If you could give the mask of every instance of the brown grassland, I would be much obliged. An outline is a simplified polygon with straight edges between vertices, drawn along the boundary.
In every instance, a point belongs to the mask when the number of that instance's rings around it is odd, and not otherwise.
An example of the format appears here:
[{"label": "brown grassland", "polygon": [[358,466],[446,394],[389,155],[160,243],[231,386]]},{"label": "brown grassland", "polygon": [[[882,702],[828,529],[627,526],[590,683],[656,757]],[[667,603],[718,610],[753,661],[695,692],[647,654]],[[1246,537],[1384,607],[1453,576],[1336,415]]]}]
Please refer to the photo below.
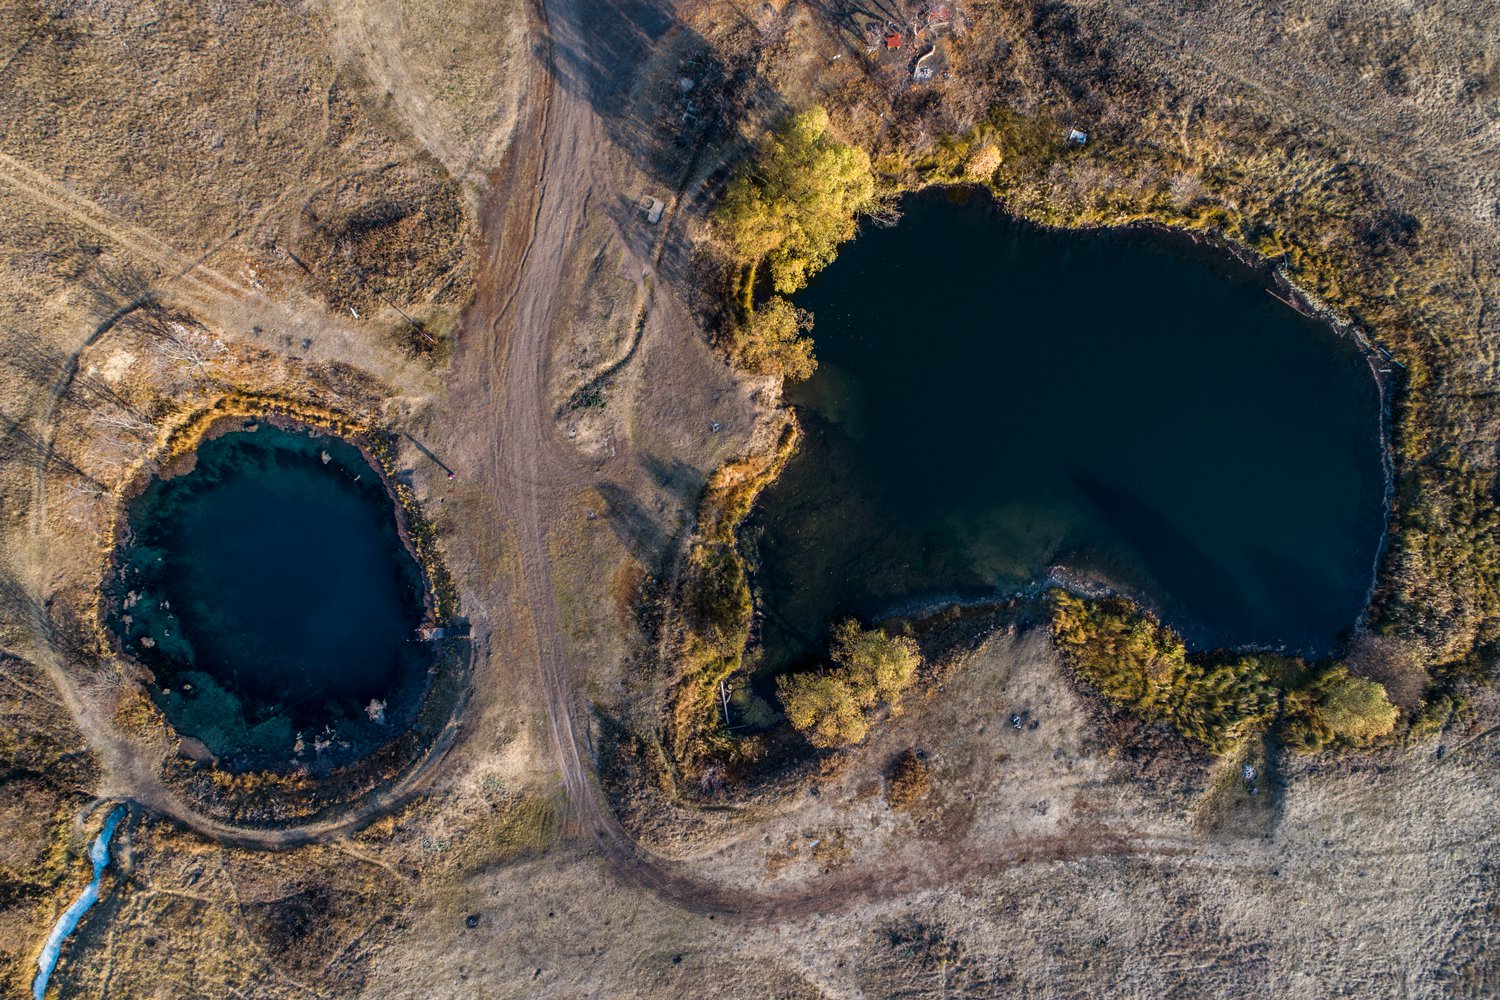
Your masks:
[{"label": "brown grassland", "polygon": [[[1499,528],[1500,70],[1495,2],[1425,5],[1261,0],[1232,9],[1188,0],[1020,0],[952,4],[930,82],[911,79],[919,49],[870,47],[868,29],[923,16],[907,3],[348,0],[242,5],[172,0],[157,4],[13,4],[0,13],[0,710],[0,991],[26,994],[45,933],[87,879],[86,848],[110,802],[129,804],[100,902],[65,948],[49,996],[266,997],[1487,996],[1500,989],[1500,861]],[[781,378],[811,369],[802,317],[777,302],[856,230],[849,210],[886,211],[900,193],[931,184],[984,185],[1008,211],[1051,226],[1168,225],[1281,268],[1288,298],[1401,361],[1388,383],[1393,479],[1390,532],[1369,617],[1336,661],[1314,665],[1264,654],[1200,655],[1126,601],[1071,598],[935,612],[842,633],[800,724],[753,735],[725,729],[720,687],[754,666],[756,608],[738,525],[796,448],[797,420],[780,405]],[[407,749],[352,788],[285,789],[273,778],[235,782],[186,756],[144,692],[140,671],[99,643],[97,604],[125,494],[210,422],[249,400],[366,435],[409,516],[445,615],[468,626],[462,668],[438,671],[445,699]],[[836,210],[806,213],[782,251],[773,225],[736,242],[764,208],[743,167],[800,111],[817,127],[807,148]],[[664,202],[659,225],[642,218],[643,196]]]}]

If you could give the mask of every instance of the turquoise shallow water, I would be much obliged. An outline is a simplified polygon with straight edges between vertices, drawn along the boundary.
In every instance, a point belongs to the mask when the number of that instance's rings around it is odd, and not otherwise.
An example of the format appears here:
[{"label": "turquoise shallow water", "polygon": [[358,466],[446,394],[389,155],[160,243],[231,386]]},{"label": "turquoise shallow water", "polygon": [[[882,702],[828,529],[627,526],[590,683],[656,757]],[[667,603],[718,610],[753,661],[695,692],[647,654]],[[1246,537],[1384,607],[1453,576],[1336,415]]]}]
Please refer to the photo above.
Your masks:
[{"label": "turquoise shallow water", "polygon": [[1263,279],[1239,262],[1168,235],[1143,231],[1049,232],[1009,219],[978,196],[960,204],[939,193],[907,198],[903,220],[893,228],[868,228],[797,299],[815,314],[819,373],[787,393],[808,430],[803,448],[757,506],[745,529],[765,613],[763,632],[770,669],[819,653],[830,620],[848,613],[872,619],[916,603],[1007,594],[1039,581],[1056,565],[1140,595],[1199,647],[1261,645],[1314,653],[1328,652],[1363,611],[1384,526],[1379,389],[1354,344],[1267,295]]},{"label": "turquoise shallow water", "polygon": [[[308,747],[331,726],[334,733],[327,751],[304,751],[320,763],[353,756],[386,738],[419,701],[429,661],[414,634],[423,613],[421,573],[399,540],[391,501],[375,472],[355,448],[335,438],[290,432],[263,425],[257,431],[228,434],[202,444],[192,472],[152,484],[131,508],[134,543],[123,558],[115,626],[125,647],[156,673],[158,702],[180,732],[200,739],[232,763],[261,766],[290,761],[298,732]],[[387,702],[386,720],[378,723],[367,710],[372,699]]]}]

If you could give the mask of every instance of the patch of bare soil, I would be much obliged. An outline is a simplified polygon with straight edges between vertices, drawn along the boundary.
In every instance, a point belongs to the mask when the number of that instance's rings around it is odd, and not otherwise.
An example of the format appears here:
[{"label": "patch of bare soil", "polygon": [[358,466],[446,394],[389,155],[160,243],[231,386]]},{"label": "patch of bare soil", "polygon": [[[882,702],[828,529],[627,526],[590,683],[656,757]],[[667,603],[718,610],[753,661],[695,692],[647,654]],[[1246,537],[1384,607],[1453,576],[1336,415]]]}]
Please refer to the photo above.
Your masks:
[{"label": "patch of bare soil", "polygon": [[331,38],[335,57],[352,63],[365,78],[372,96],[442,163],[448,173],[464,182],[479,181],[500,162],[516,123],[525,89],[518,84],[534,54],[522,3],[455,3],[444,0],[332,0],[324,5],[333,27]]}]

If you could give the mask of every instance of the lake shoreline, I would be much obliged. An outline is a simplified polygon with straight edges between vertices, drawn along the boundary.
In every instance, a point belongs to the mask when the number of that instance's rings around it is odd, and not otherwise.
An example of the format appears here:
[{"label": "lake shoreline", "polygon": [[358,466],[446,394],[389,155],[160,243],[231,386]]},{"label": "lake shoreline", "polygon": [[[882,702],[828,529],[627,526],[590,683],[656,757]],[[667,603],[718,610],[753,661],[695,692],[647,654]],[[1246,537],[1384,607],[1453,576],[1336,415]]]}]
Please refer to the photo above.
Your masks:
[{"label": "lake shoreline", "polygon": [[191,470],[199,446],[210,440],[252,428],[271,427],[288,434],[330,438],[352,449],[379,481],[379,492],[394,522],[396,546],[415,569],[421,625],[454,625],[457,597],[436,549],[434,535],[412,491],[394,479],[395,449],[376,431],[339,413],[283,400],[233,395],[191,416],[169,434],[156,456],[143,462],[121,495],[106,547],[100,584],[91,608],[100,655],[117,663],[126,677],[139,686],[126,728],[163,755],[163,779],[206,816],[231,826],[248,828],[295,827],[347,809],[427,766],[451,741],[453,725],[465,706],[471,657],[465,628],[453,637],[431,641],[430,660],[403,722],[357,757],[314,774],[304,769],[226,768],[196,740],[176,731],[148,690],[157,686],[154,672],[122,647],[116,630],[107,624],[121,596],[116,585],[121,555],[135,542],[128,511],[131,505],[156,478],[171,478]]},{"label": "lake shoreline", "polygon": [[[129,506],[105,611],[116,650],[151,675],[146,687],[194,757],[238,773],[311,767],[316,773],[372,752],[414,718],[430,683],[429,657],[415,641],[416,630],[431,620],[432,592],[414,545],[400,525],[398,504],[367,449],[352,440],[292,420],[269,418],[217,420],[207,427],[195,450],[175,457]],[[304,734],[316,753],[300,765],[290,761],[293,746]],[[294,621],[302,611],[332,617],[310,631]],[[227,629],[238,638],[227,645],[219,637]],[[318,554],[299,571],[302,553]],[[284,740],[286,760],[271,750]]]},{"label": "lake shoreline", "polygon": [[[1081,227],[1047,226],[1007,211],[983,185],[929,185],[904,194],[948,195],[951,202],[955,193],[983,196],[985,210],[1010,223],[1048,232],[1138,231],[1208,256],[1215,263],[1227,258],[1253,275],[1262,289],[1302,316],[1353,344],[1375,384],[1378,401],[1375,430],[1381,467],[1380,527],[1360,610],[1326,655],[1337,655],[1368,624],[1389,543],[1395,498],[1395,464],[1392,452],[1392,424],[1398,367],[1382,358],[1377,343],[1357,325],[1344,320],[1297,286],[1273,260],[1258,256],[1244,246],[1203,233],[1150,220],[1131,220],[1116,226],[1094,225]],[[996,606],[1017,600],[1034,601],[1056,586],[1081,596],[1121,596],[1170,625],[1161,601],[1146,598],[1143,591],[1108,579],[1095,570],[1085,570],[1059,563],[1025,586],[975,598],[949,594],[899,602],[873,617],[882,621],[925,619],[953,608]],[[756,611],[749,652],[759,651],[765,589],[759,553],[743,554]],[[1274,652],[1306,655],[1311,651],[1273,643],[1234,644],[1195,642],[1189,646],[1202,652]],[[736,526],[737,545],[744,547],[743,524]],[[785,400],[778,405],[793,408]]]}]

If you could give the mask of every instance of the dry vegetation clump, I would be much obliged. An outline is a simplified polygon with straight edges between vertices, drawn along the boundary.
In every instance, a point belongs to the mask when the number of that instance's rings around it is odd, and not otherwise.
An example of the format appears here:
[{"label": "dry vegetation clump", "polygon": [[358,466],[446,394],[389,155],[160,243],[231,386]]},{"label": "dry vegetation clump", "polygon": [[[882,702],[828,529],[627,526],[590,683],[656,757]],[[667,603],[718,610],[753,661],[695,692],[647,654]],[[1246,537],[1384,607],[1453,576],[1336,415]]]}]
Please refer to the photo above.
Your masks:
[{"label": "dry vegetation clump", "polygon": [[442,625],[451,623],[460,613],[458,588],[449,571],[441,550],[438,530],[421,504],[413,487],[399,476],[400,467],[397,455],[398,437],[388,429],[364,435],[356,442],[378,468],[390,493],[395,499],[399,508],[398,526],[409,546],[413,549],[430,597],[430,612],[435,623]]},{"label": "dry vegetation clump", "polygon": [[560,835],[561,819],[558,804],[550,798],[539,794],[523,794],[517,796],[504,807],[492,835],[494,846],[499,856],[508,860],[543,852],[557,841]]},{"label": "dry vegetation clump", "polygon": [[[337,311],[370,314],[393,303],[411,312],[413,304],[442,306],[441,315],[450,324],[470,296],[469,227],[458,188],[436,160],[420,156],[406,165],[391,165],[343,179],[315,194],[301,209],[306,230],[297,246],[298,258],[308,265],[327,304]],[[413,347],[420,350],[429,343],[418,335]]]},{"label": "dry vegetation clump", "polygon": [[787,413],[773,445],[767,452],[727,462],[711,474],[702,500],[697,529],[704,540],[717,543],[730,541],[741,523],[749,514],[760,493],[778,477],[800,442],[801,430],[794,415]]},{"label": "dry vegetation clump", "polygon": [[780,846],[767,852],[765,863],[766,875],[779,876],[791,869],[800,861],[811,860],[819,871],[826,874],[848,865],[852,852],[845,829],[835,829],[812,834],[798,834],[788,833]]},{"label": "dry vegetation clump", "polygon": [[998,959],[965,942],[960,930],[929,914],[908,914],[874,929],[873,939],[858,959],[858,979],[867,995],[901,995],[919,997],[961,996],[984,997],[1002,996],[1015,992],[1014,963],[1009,959]]},{"label": "dry vegetation clump", "polygon": [[1366,678],[1381,685],[1392,702],[1409,718],[1422,709],[1431,680],[1428,670],[1422,661],[1421,652],[1413,643],[1390,636],[1363,631],[1352,640],[1342,659],[1352,675]]},{"label": "dry vegetation clump", "polygon": [[885,800],[892,809],[905,811],[913,808],[919,800],[927,794],[931,784],[931,768],[924,754],[914,749],[907,749],[892,759],[885,770]]},{"label": "dry vegetation clump", "polygon": [[1280,766],[1280,744],[1274,738],[1249,739],[1238,752],[1225,754],[1216,761],[1206,776],[1206,786],[1191,809],[1189,819],[1193,827],[1203,833],[1223,837],[1266,837],[1270,834],[1279,816],[1283,801],[1283,777]]}]

